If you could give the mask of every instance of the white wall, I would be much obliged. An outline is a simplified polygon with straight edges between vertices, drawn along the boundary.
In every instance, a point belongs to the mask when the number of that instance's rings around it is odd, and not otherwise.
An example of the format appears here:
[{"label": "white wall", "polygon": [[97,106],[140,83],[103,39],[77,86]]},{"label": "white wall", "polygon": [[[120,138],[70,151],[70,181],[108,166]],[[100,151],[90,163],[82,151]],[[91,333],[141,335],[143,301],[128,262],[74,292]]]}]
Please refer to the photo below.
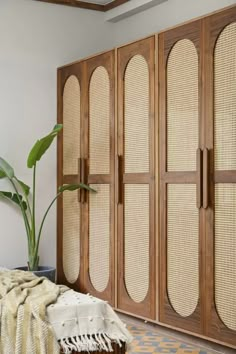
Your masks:
[{"label": "white wall", "polygon": [[[96,12],[56,5],[52,5],[31,0],[0,0],[0,156],[4,157],[14,166],[16,175],[31,184],[31,171],[26,168],[26,161],[29,150],[37,138],[49,132],[56,122],[56,68],[64,64],[99,51],[112,47],[112,25],[104,22],[104,14]],[[5,265],[11,267],[19,265],[26,265],[26,236],[22,219],[19,213],[9,205],[0,201],[0,265]],[[38,219],[42,217],[43,212],[56,191],[56,144],[52,148],[38,165]],[[41,250],[41,263],[54,265],[56,257],[56,208],[54,207],[49,216],[44,229]],[[0,181],[0,190],[6,189],[5,185]]]},{"label": "white wall", "polygon": [[114,25],[115,34],[114,35],[114,44],[117,46],[149,35],[150,34],[164,30],[170,27],[200,16],[207,14],[211,12],[236,3],[236,0],[168,0],[168,1],[125,19],[120,21]]},{"label": "white wall", "polygon": [[[56,68],[64,64],[86,56],[145,36],[163,29],[234,3],[236,0],[169,0],[165,3],[123,20],[116,24],[106,23],[104,14],[96,12],[62,6],[52,5],[31,0],[0,0],[0,155],[8,160],[14,166],[17,176],[31,184],[31,171],[26,168],[26,160],[28,152],[35,140],[48,132],[56,122]],[[22,219],[19,213],[9,205],[0,201],[0,264],[12,267],[19,265],[25,265],[27,260],[26,249],[26,237]],[[38,165],[38,220],[42,217],[43,212],[56,191],[56,144]],[[41,251],[41,263],[55,265],[56,259],[56,207],[50,213],[44,228]],[[0,181],[0,190],[7,187]]]}]

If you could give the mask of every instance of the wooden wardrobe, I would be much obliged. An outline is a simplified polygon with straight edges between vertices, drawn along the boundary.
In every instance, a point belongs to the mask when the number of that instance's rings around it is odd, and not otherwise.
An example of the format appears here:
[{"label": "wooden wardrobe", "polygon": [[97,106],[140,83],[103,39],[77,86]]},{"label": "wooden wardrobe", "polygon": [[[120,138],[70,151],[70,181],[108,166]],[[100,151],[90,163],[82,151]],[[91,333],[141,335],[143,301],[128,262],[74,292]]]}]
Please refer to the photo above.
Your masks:
[{"label": "wooden wardrobe", "polygon": [[115,88],[114,51],[110,51],[99,56],[68,66],[64,69],[58,71],[59,111],[59,119],[63,124],[63,134],[58,141],[58,184],[83,182],[91,185],[98,193],[90,194],[86,191],[77,191],[70,193],[65,193],[58,203],[58,281],[64,283],[81,291],[85,291],[106,300],[115,306],[115,138]]},{"label": "wooden wardrobe", "polygon": [[98,191],[94,194],[82,191],[66,192],[58,202],[58,255],[57,259],[58,281],[82,292],[88,292],[109,302],[118,310],[236,348],[236,6],[227,9],[110,51],[63,67],[58,69],[58,122],[63,123],[63,132],[58,141],[58,184],[85,182]]},{"label": "wooden wardrobe", "polygon": [[212,337],[236,346],[236,210],[235,187],[236,167],[234,163],[236,152],[236,7],[233,8],[160,34],[159,39],[159,76],[160,90],[159,94],[160,114],[160,242],[160,321],[169,325]]}]

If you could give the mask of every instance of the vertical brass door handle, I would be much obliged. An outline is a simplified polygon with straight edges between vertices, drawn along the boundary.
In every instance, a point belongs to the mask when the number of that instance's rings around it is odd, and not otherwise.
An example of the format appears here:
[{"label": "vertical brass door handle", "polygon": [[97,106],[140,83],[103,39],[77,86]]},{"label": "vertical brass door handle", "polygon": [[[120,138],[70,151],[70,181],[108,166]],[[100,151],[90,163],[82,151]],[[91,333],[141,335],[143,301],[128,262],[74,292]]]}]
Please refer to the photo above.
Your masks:
[{"label": "vertical brass door handle", "polygon": [[[78,184],[81,183],[81,173],[82,163],[82,159],[80,158],[78,158]],[[82,196],[82,192],[81,189],[78,189],[78,202],[81,203]]]},{"label": "vertical brass door handle", "polygon": [[[88,159],[86,158],[87,159],[82,159],[84,160],[83,167],[83,183],[87,185],[88,183]],[[83,192],[84,196],[83,198],[83,202],[86,203],[88,199],[88,193],[89,193],[88,191],[84,189]]]},{"label": "vertical brass door handle", "polygon": [[118,155],[118,204],[123,204],[123,181],[124,163],[123,157],[122,155]]},{"label": "vertical brass door handle", "polygon": [[204,209],[208,208],[209,204],[209,150],[206,148],[204,148],[203,151],[203,207]]},{"label": "vertical brass door handle", "polygon": [[[87,184],[88,179],[87,172],[87,159],[83,158],[81,160],[81,183],[86,184]],[[87,191],[84,189],[82,189],[81,192],[81,202],[84,203],[87,201]]]},{"label": "vertical brass door handle", "polygon": [[202,207],[203,199],[203,189],[202,185],[203,169],[203,154],[202,149],[198,148],[196,152],[197,170],[197,187],[196,185],[197,193],[196,204],[198,209],[200,209]]}]

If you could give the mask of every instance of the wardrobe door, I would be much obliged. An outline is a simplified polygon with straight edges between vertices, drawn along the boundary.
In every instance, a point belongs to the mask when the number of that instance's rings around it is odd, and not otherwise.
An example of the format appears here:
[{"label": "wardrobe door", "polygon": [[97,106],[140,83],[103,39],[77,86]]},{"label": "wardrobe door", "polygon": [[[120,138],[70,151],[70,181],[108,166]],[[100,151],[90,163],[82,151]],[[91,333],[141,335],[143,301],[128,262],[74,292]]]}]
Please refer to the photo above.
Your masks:
[{"label": "wardrobe door", "polygon": [[159,37],[159,75],[160,137],[160,241],[160,321],[166,324],[198,333],[202,331],[202,326],[201,322],[203,317],[202,298],[201,294],[204,286],[204,265],[202,256],[203,236],[201,229],[202,211],[201,171],[202,157],[201,114],[201,102],[200,97],[201,93],[200,76],[201,72],[200,65],[201,58],[200,47],[200,40],[201,22],[197,21],[163,33]]},{"label": "wardrobe door", "polygon": [[88,184],[98,192],[96,193],[86,193],[83,207],[84,209],[84,222],[83,233],[85,249],[84,248],[85,286],[86,291],[98,297],[108,301],[114,306],[115,286],[115,267],[114,246],[115,224],[114,220],[115,216],[114,176],[115,170],[114,155],[115,151],[114,132],[114,117],[115,107],[114,76],[115,72],[114,63],[114,51],[113,50],[85,61],[86,83],[86,105],[84,134],[85,138],[85,178],[84,182]]},{"label": "wardrobe door", "polygon": [[155,318],[155,276],[154,272],[155,258],[154,225],[154,70],[155,38],[152,37],[118,49],[118,157],[117,161],[118,169],[118,276],[118,308],[127,312],[149,318]]},{"label": "wardrobe door", "polygon": [[[58,186],[69,183],[77,183],[81,182],[82,130],[82,123],[81,94],[83,86],[83,64],[79,63],[58,70],[58,123],[63,123],[63,131],[58,137]],[[83,255],[81,241],[82,224],[81,205],[81,191],[75,191],[71,192],[67,191],[58,199],[57,210],[57,231],[58,235],[57,242],[57,281],[73,288],[81,291],[83,268]]]},{"label": "wardrobe door", "polygon": [[205,69],[206,84],[205,89],[205,96],[209,99],[205,102],[206,130],[207,144],[206,159],[208,156],[208,173],[205,184],[210,186],[210,190],[206,190],[207,236],[207,282],[207,334],[216,339],[236,346],[236,7],[209,17],[204,20],[207,53]]}]

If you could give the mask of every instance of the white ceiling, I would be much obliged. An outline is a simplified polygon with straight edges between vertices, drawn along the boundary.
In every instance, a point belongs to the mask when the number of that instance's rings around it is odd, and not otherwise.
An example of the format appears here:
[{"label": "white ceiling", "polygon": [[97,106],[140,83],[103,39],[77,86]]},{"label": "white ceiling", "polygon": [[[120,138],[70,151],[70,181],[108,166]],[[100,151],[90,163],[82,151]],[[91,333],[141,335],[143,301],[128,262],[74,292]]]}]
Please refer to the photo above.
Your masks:
[{"label": "white ceiling", "polygon": [[[114,0],[82,0],[80,1],[92,3],[96,4],[105,5],[109,3],[114,2]],[[76,0],[79,1],[81,0]]]}]

